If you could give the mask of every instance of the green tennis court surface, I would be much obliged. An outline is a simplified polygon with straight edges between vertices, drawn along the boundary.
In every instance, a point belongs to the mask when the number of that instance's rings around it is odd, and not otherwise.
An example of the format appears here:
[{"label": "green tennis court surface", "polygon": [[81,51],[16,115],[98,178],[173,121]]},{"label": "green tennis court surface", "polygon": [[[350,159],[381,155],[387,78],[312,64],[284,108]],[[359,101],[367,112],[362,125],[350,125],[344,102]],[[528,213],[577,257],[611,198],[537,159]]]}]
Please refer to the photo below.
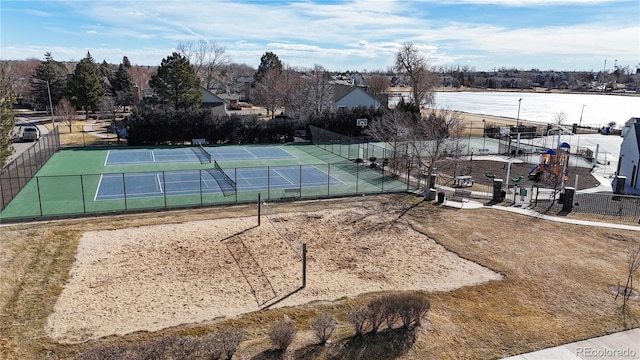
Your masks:
[{"label": "green tennis court surface", "polygon": [[0,214],[0,220],[99,213],[250,202],[256,201],[259,193],[266,200],[277,200],[290,197],[303,198],[318,198],[373,193],[407,191],[407,185],[383,175],[379,172],[336,155],[310,144],[292,145],[175,147],[64,150],[55,154]]}]

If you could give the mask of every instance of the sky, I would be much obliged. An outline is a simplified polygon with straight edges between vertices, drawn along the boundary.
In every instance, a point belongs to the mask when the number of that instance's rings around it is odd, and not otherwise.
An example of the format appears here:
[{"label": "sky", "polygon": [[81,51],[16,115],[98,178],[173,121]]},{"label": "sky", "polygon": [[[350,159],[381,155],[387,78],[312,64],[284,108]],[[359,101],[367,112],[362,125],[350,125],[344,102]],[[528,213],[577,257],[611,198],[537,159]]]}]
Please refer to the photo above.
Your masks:
[{"label": "sky", "polygon": [[223,0],[200,1],[136,0],[125,1],[85,0],[58,1],[0,0],[0,59],[8,60],[34,58],[43,59],[45,52],[51,52],[55,60],[64,61],[80,60],[89,51],[96,61],[120,64],[124,55],[135,65],[157,65],[175,50],[179,42],[209,40],[224,48],[231,61],[257,67],[263,53],[274,52],[284,64],[298,68],[310,68],[317,64],[331,71],[385,70],[393,66],[396,53],[403,43],[413,43],[434,66],[468,66],[478,71],[489,71],[502,68],[578,71],[613,71],[615,66],[627,66],[633,71],[640,66],[640,0],[329,0],[287,1],[251,0],[245,1]]}]

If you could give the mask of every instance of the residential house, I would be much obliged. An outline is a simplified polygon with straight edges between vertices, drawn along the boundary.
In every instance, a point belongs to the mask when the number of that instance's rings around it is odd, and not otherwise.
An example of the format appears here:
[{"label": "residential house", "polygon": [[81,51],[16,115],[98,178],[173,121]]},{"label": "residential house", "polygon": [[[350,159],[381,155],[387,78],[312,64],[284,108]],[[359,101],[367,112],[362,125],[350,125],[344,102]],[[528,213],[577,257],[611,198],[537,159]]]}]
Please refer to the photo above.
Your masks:
[{"label": "residential house", "polygon": [[615,192],[618,177],[626,177],[624,184],[624,188],[617,191],[627,194],[635,194],[640,195],[640,118],[635,117],[629,119],[625,124],[621,134],[623,141],[621,145],[617,172],[617,176],[614,180],[613,187]]},{"label": "residential house", "polygon": [[381,103],[363,88],[359,86],[346,85],[342,84],[332,84],[333,103],[332,108],[333,110],[342,108],[351,109],[359,106],[368,107],[373,107],[376,109],[380,107]]},{"label": "residential house", "polygon": [[203,101],[201,107],[202,108],[209,108],[217,115],[222,115],[220,116],[226,115],[227,105],[223,99],[219,96],[201,86],[200,89],[203,97]]}]

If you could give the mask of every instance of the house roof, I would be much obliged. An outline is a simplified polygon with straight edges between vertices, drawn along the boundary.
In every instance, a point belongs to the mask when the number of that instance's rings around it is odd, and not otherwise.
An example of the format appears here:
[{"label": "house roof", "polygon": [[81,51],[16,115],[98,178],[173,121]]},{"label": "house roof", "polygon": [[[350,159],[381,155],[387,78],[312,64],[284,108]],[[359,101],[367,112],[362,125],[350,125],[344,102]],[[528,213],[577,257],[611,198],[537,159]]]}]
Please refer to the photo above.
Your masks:
[{"label": "house roof", "polygon": [[201,86],[200,90],[203,95],[203,102],[204,104],[211,103],[223,103],[223,99],[219,96]]},{"label": "house roof", "polygon": [[356,88],[350,85],[336,84],[332,84],[333,92],[333,103],[337,102],[338,101],[349,93],[355,89]]},{"label": "house roof", "polygon": [[334,104],[349,94],[354,91],[361,91],[373,99],[374,101],[379,101],[365,91],[365,89],[359,86],[350,85],[332,84],[333,90],[333,97],[332,99]]}]

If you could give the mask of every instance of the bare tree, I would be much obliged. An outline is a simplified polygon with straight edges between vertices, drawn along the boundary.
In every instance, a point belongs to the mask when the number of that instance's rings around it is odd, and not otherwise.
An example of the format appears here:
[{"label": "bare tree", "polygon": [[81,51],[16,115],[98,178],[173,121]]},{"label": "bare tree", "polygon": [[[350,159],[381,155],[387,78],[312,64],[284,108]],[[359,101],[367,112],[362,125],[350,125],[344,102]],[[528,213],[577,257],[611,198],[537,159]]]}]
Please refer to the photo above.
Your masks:
[{"label": "bare tree", "polygon": [[393,150],[393,156],[390,160],[396,174],[410,158],[417,162],[418,167],[423,168],[427,174],[431,174],[438,163],[448,157],[460,154],[462,125],[460,113],[444,109],[432,109],[420,115],[395,109],[385,113],[382,117],[371,122],[365,133],[377,140],[386,142]]},{"label": "bare tree", "polygon": [[562,111],[558,112],[560,113],[555,114],[554,118],[554,122],[558,127],[559,128],[563,127],[567,120],[567,118],[566,114]]},{"label": "bare tree", "polygon": [[336,328],[336,320],[332,315],[328,314],[321,314],[316,317],[311,325],[311,328],[318,339],[321,345],[326,344],[329,339],[332,335]]},{"label": "bare tree", "polygon": [[23,98],[28,97],[30,89],[32,84],[29,80],[37,67],[41,62],[37,59],[31,58],[26,60],[4,60],[0,61],[0,65],[3,69],[6,77],[11,85],[12,93],[15,94],[16,100],[21,101]]},{"label": "bare tree", "polygon": [[259,105],[264,106],[267,112],[268,117],[270,113],[273,119],[275,115],[275,111],[283,105],[283,100],[285,92],[285,84],[282,72],[277,69],[271,69],[266,72],[259,82],[255,82],[254,95],[254,102]]},{"label": "bare tree", "polygon": [[389,152],[385,153],[385,159],[383,159],[383,166],[389,166],[389,171],[394,175],[398,175],[407,161],[407,141],[414,122],[411,118],[413,114],[408,112],[395,109],[385,112],[380,119],[372,119],[368,126],[363,132],[367,135],[378,141],[386,142],[390,148]]},{"label": "bare tree", "polygon": [[76,109],[69,99],[65,97],[58,104],[55,109],[55,113],[58,117],[59,121],[68,126],[70,134],[72,131],[72,127],[76,120]]},{"label": "bare tree", "polygon": [[141,90],[149,88],[149,82],[153,73],[156,71],[156,67],[144,66],[135,65],[128,69],[129,73],[132,78],[134,86],[137,86]]},{"label": "bare tree", "polygon": [[433,104],[433,95],[432,91],[438,82],[437,76],[430,70],[428,60],[424,55],[420,53],[415,45],[407,42],[401,47],[396,56],[395,68],[397,72],[403,76],[407,84],[411,87],[412,93],[412,102],[418,106],[428,106]]},{"label": "bare tree", "polygon": [[291,68],[285,68],[283,72],[284,89],[283,98],[283,105],[287,116],[304,122],[314,111],[311,102],[311,80],[308,78],[304,78],[301,73]]},{"label": "bare tree", "polygon": [[284,353],[293,341],[297,332],[297,329],[293,321],[289,319],[283,319],[278,322],[271,327],[269,331],[269,337],[272,343],[280,350]]},{"label": "bare tree", "polygon": [[627,303],[633,292],[633,275],[640,267],[640,245],[630,248],[627,257],[627,278],[626,283],[623,289],[620,289],[620,285],[617,292],[616,299],[622,293],[623,297],[623,301],[622,310],[624,315],[628,309],[628,305]]},{"label": "bare tree", "polygon": [[378,96],[384,91],[388,89],[390,85],[388,78],[384,75],[378,74],[373,74],[365,79],[365,84],[367,85],[370,92],[374,96]]},{"label": "bare tree", "polygon": [[353,325],[356,336],[362,336],[365,332],[365,328],[367,323],[368,315],[368,308],[366,305],[362,305],[356,307],[349,312],[347,316],[347,321]]},{"label": "bare tree", "polygon": [[427,113],[422,115],[417,123],[411,129],[411,133],[408,134],[408,140],[410,156],[418,161],[418,166],[426,169],[427,174],[433,173],[437,163],[448,157],[452,157],[457,158],[461,152],[461,135],[463,127],[460,113],[446,109],[431,109]]},{"label": "bare tree", "polygon": [[117,101],[114,97],[110,96],[104,96],[101,102],[101,109],[109,112],[111,116],[113,122],[117,121],[116,120],[117,113],[120,107]]},{"label": "bare tree", "polygon": [[317,115],[322,113],[322,112],[331,108],[333,95],[333,89],[329,82],[331,75],[323,66],[316,64],[310,74],[309,83],[310,89],[309,93],[310,97],[310,101]]},{"label": "bare tree", "polygon": [[230,57],[225,54],[226,48],[217,44],[215,41],[202,39],[196,42],[192,41],[180,41],[177,46],[177,50],[188,59],[195,69],[197,76],[200,78],[202,86],[208,89],[212,87],[216,81],[221,80],[221,71],[223,67],[230,63]]}]

